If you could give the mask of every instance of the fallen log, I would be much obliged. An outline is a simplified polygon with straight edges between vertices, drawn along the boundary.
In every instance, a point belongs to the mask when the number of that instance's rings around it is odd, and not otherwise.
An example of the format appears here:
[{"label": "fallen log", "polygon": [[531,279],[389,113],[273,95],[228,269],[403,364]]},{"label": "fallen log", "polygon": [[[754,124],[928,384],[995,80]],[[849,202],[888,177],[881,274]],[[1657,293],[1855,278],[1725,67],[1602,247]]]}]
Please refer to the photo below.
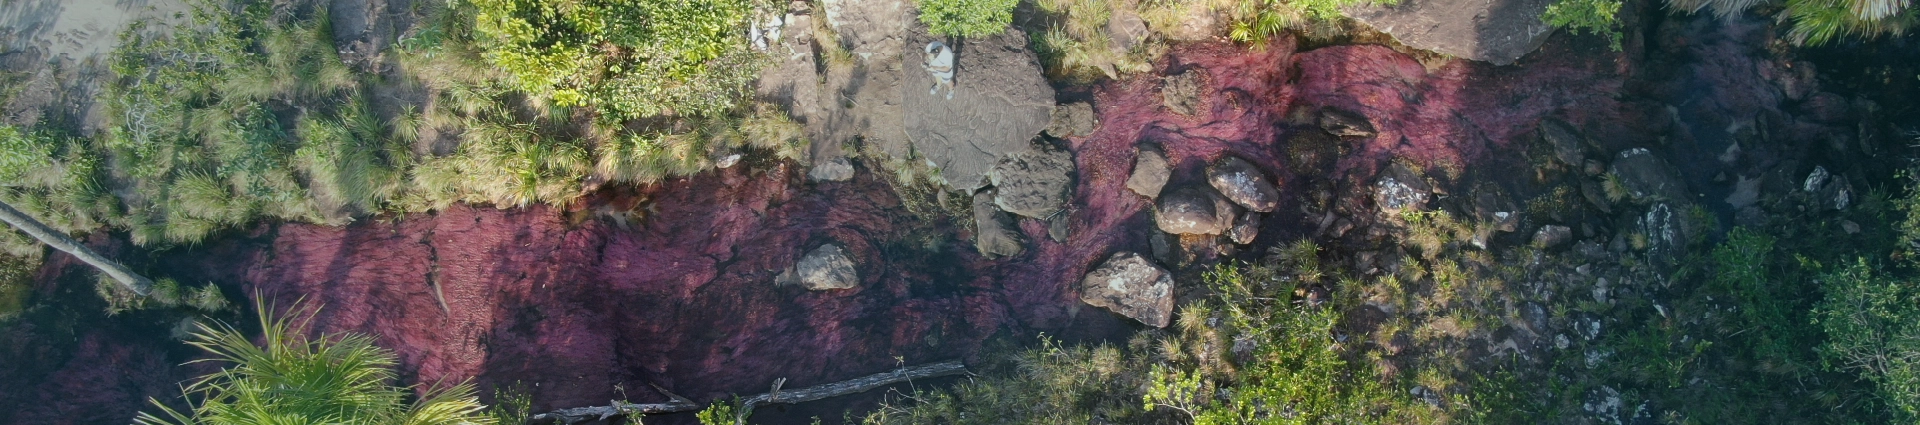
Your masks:
[{"label": "fallen log", "polygon": [[153,282],[149,279],[134,272],[114,261],[95,252],[63,233],[44,224],[32,217],[4,203],[0,203],[0,222],[5,222],[45,244],[69,254],[98,269],[118,282],[128,290],[143,296],[147,295]]},{"label": "fallen log", "polygon": [[[769,392],[740,399],[738,422],[743,422],[755,406],[766,404],[793,404],[858,393],[893,384],[913,380],[962,374],[966,372],[964,364],[958,360],[947,361],[902,368],[848,380],[789,390],[780,389],[785,379],[777,379]],[[612,400],[609,405],[571,408],[533,415],[528,422],[535,424],[576,424],[591,421],[603,421],[612,417],[699,411],[707,406],[682,397],[656,385],[656,389],[670,398],[669,402],[640,404]]]}]

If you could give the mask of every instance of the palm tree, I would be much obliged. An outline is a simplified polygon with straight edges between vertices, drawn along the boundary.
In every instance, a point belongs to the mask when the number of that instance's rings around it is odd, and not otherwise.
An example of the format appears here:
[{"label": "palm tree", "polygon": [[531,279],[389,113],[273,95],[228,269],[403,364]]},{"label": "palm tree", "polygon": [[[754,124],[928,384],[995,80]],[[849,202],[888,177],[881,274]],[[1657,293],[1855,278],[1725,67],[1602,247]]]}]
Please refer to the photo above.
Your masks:
[{"label": "palm tree", "polygon": [[133,292],[143,296],[147,295],[153,282],[145,277],[135,273],[114,261],[98,254],[65,234],[46,225],[3,202],[0,202],[0,220],[9,224],[46,244],[69,254],[101,270]]},{"label": "palm tree", "polygon": [[[228,363],[223,370],[205,376],[182,388],[192,409],[182,414],[155,400],[151,400],[165,418],[142,411],[134,423],[144,425],[309,424],[402,425],[488,425],[496,422],[484,412],[469,383],[442,388],[394,387],[396,357],[391,351],[375,346],[369,335],[351,333],[306,337],[309,322],[292,323],[285,318],[272,318],[268,307],[257,303],[264,343],[257,345],[233,326],[200,324],[190,344],[208,351],[214,357],[202,360]],[[417,389],[419,397],[409,403]]]}]

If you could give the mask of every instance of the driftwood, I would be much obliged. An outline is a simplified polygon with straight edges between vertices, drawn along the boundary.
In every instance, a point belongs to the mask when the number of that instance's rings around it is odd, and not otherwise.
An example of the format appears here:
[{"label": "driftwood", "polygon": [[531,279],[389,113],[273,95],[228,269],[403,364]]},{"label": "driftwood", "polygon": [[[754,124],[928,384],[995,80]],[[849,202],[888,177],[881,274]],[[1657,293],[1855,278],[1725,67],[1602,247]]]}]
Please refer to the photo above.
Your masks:
[{"label": "driftwood", "polygon": [[[908,367],[848,380],[789,390],[780,389],[786,379],[776,379],[770,392],[739,399],[737,422],[743,422],[755,406],[773,403],[792,404],[863,392],[884,386],[911,380],[962,374],[966,372],[964,364],[957,360]],[[531,416],[528,422],[538,424],[573,424],[608,419],[612,417],[697,411],[706,407],[655,385],[656,389],[669,397],[671,402],[638,404],[612,400],[609,405],[561,409]]]},{"label": "driftwood", "polygon": [[122,284],[126,289],[143,296],[148,294],[152,281],[95,252],[63,233],[50,227],[0,201],[0,220],[7,223],[40,241],[54,248],[67,253],[100,270]]}]

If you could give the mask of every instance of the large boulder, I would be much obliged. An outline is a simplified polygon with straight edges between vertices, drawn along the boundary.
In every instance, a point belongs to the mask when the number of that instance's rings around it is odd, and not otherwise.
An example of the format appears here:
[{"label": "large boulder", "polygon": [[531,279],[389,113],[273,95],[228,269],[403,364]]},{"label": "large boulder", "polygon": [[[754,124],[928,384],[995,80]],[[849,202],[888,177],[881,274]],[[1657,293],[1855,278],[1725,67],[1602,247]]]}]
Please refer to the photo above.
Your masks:
[{"label": "large boulder", "polygon": [[1071,153],[1061,150],[1042,150],[1036,151],[1016,152],[1005,156],[989,174],[989,179],[995,187],[993,201],[1003,211],[1027,217],[1045,219],[1055,214],[1066,204],[1072,181],[1070,173],[1075,169]]},{"label": "large boulder", "polygon": [[1231,226],[1234,213],[1234,205],[1223,197],[1209,189],[1201,186],[1182,186],[1162,195],[1157,201],[1154,217],[1159,229],[1172,234],[1203,234],[1216,235],[1221,234]]},{"label": "large boulder", "polygon": [[1266,174],[1251,163],[1236,156],[1228,155],[1217,160],[1208,167],[1208,183],[1228,199],[1250,210],[1260,212],[1272,212],[1278,205],[1279,195],[1273,181],[1268,178]]},{"label": "large boulder", "polygon": [[1169,272],[1136,253],[1130,252],[1120,252],[1114,254],[1096,269],[1086,275],[1080,285],[1082,301],[1094,306],[1104,308],[1153,327],[1164,327],[1169,323],[1173,309],[1173,281]]},{"label": "large boulder", "polygon": [[997,197],[994,189],[989,188],[974,195],[972,206],[973,217],[975,222],[975,242],[977,251],[982,255],[989,258],[995,258],[1013,256],[1023,252],[1026,241],[1010,215],[998,208],[993,200]]},{"label": "large boulder", "polygon": [[1620,152],[1609,168],[1609,190],[1630,201],[1645,204],[1664,200],[1669,201],[1683,202],[1687,200],[1685,185],[1677,170],[1659,156],[1644,148],[1634,148]]},{"label": "large boulder", "polygon": [[1390,6],[1370,4],[1345,8],[1346,15],[1392,36],[1402,43],[1415,48],[1501,65],[1511,64],[1527,53],[1537,49],[1554,29],[1539,18],[1553,0],[1522,0],[1498,3],[1475,0],[1401,0]]},{"label": "large boulder", "polygon": [[835,244],[825,244],[805,254],[796,264],[777,276],[775,281],[777,285],[798,285],[815,291],[853,288],[859,284],[860,280],[854,264],[841,247]]},{"label": "large boulder", "polygon": [[1136,159],[1134,167],[1130,176],[1126,183],[1127,187],[1136,193],[1151,199],[1157,198],[1171,176],[1171,165],[1162,150],[1157,146],[1149,144],[1143,144],[1136,147]]},{"label": "large boulder", "polygon": [[901,89],[902,101],[898,106],[904,116],[905,132],[914,152],[932,161],[951,188],[969,193],[986,185],[988,172],[1007,154],[1030,150],[1030,140],[1049,125],[1054,105],[1054,91],[1044,78],[1036,55],[1029,49],[1026,35],[1015,28],[988,37],[970,38],[954,52],[957,65],[951,91],[942,88],[938,94],[928,91],[936,86],[933,75],[924,69],[925,46],[940,39],[925,32],[924,26],[915,24],[902,48],[904,83]]}]

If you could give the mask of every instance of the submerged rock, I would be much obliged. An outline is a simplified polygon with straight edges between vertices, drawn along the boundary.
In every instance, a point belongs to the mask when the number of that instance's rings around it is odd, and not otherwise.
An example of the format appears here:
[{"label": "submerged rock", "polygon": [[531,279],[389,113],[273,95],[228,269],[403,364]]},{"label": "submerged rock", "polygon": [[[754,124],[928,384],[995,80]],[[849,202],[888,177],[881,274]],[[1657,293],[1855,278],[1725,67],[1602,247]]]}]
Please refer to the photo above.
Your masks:
[{"label": "submerged rock", "polygon": [[1169,323],[1173,307],[1173,280],[1168,272],[1136,253],[1130,252],[1117,252],[1096,269],[1086,275],[1080,285],[1082,301],[1094,306],[1104,308],[1153,327],[1164,327]]},{"label": "submerged rock", "polygon": [[988,175],[995,189],[994,202],[1003,211],[1032,218],[1047,219],[1065,205],[1072,182],[1070,174],[1074,168],[1071,152],[1048,150],[1046,151],[1018,152],[1007,155]]},{"label": "submerged rock", "polygon": [[1585,147],[1586,143],[1583,135],[1566,122],[1557,119],[1549,118],[1541,121],[1539,128],[1540,138],[1551,147],[1554,158],[1561,163],[1571,167],[1579,167],[1585,165]]},{"label": "submerged rock", "polygon": [[972,209],[975,226],[975,245],[980,254],[989,258],[997,258],[1018,255],[1024,251],[1025,240],[1010,215],[996,207],[993,200],[997,197],[995,189],[990,188],[974,195]]},{"label": "submerged rock", "polygon": [[1165,77],[1161,90],[1163,105],[1170,111],[1183,116],[1192,116],[1199,112],[1202,96],[1202,90],[1205,85],[1205,71],[1196,68],[1187,70],[1181,73]]},{"label": "submerged rock", "polygon": [[829,243],[816,248],[806,254],[793,266],[775,278],[776,285],[798,285],[814,291],[853,288],[859,284],[859,278],[853,262],[839,245]]},{"label": "submerged rock", "polygon": [[1271,212],[1277,207],[1279,195],[1272,181],[1260,170],[1249,162],[1236,156],[1229,155],[1218,160],[1208,168],[1208,180],[1211,186],[1217,190],[1228,199],[1251,210],[1259,212]]},{"label": "submerged rock", "polygon": [[1169,179],[1171,172],[1170,164],[1162,150],[1157,146],[1149,144],[1136,145],[1135,164],[1132,173],[1126,182],[1126,186],[1136,193],[1151,199],[1157,198]]},{"label": "submerged rock", "polygon": [[[1210,190],[1196,186],[1182,186],[1160,197],[1155,210],[1155,220],[1159,229],[1172,234],[1221,234],[1231,223],[1231,205],[1221,197]],[[1222,212],[1226,213],[1226,220],[1221,220]]]},{"label": "submerged rock", "polygon": [[1373,137],[1376,133],[1375,127],[1365,116],[1355,113],[1332,108],[1324,108],[1319,111],[1317,122],[1320,127],[1329,134],[1341,137]]}]

